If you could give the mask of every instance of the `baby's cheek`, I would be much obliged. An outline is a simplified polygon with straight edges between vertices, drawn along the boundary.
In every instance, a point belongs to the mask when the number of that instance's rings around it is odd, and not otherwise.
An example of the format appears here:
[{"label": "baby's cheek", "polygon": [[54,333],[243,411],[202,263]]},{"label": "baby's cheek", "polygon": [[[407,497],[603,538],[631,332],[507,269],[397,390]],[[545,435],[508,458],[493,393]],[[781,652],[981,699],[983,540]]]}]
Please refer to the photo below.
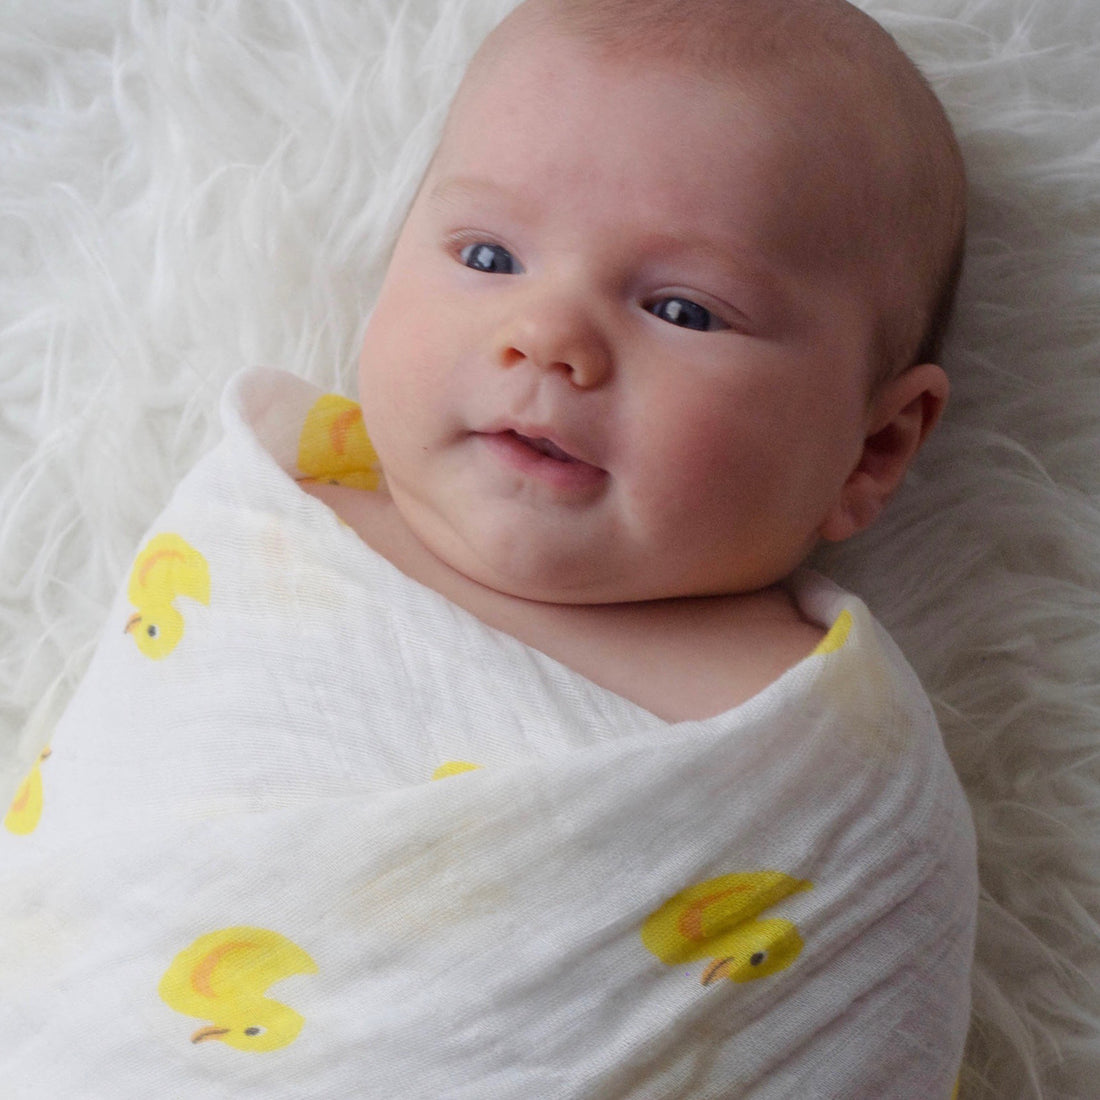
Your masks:
[{"label": "baby's cheek", "polygon": [[641,436],[639,460],[652,470],[655,479],[668,481],[680,491],[687,487],[695,497],[702,494],[708,483],[728,476],[734,472],[750,440],[746,440],[744,427],[718,403],[701,400],[689,402],[681,395],[672,394],[660,414],[652,417]]},{"label": "baby's cheek", "polygon": [[425,385],[417,365],[423,357],[423,351],[417,345],[417,340],[395,331],[392,325],[378,330],[373,336],[369,333],[362,357],[359,378],[361,403],[370,438],[392,427],[396,421],[404,421],[417,407],[419,394]]},{"label": "baby's cheek", "polygon": [[638,514],[646,516],[647,523],[675,531],[698,523],[700,509],[712,510],[725,495],[726,484],[731,476],[730,453],[693,434],[684,427],[653,426],[635,445],[633,457],[626,461],[630,470],[629,491]]}]

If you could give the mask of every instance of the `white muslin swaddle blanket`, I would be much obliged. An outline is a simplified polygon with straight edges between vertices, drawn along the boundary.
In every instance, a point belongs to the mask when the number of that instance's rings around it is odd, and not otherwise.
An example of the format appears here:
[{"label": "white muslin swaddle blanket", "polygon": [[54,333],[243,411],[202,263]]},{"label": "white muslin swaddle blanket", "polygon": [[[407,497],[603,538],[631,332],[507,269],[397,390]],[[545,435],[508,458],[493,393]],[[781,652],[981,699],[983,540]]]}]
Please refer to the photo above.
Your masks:
[{"label": "white muslin swaddle blanket", "polygon": [[830,629],[820,648],[743,706],[708,720],[669,724],[483,623],[397,571],[295,482],[312,475],[373,487],[373,459],[356,405],[275,371],[240,376],[224,398],[225,440],[187,476],[139,549],[87,674],[41,758],[12,801],[0,833],[0,1093],[21,1098],[456,1098],[943,1098],[950,1095],[967,1027],[976,884],[973,826],[926,697],[892,643],[858,600],[807,571],[793,581],[803,612]]}]

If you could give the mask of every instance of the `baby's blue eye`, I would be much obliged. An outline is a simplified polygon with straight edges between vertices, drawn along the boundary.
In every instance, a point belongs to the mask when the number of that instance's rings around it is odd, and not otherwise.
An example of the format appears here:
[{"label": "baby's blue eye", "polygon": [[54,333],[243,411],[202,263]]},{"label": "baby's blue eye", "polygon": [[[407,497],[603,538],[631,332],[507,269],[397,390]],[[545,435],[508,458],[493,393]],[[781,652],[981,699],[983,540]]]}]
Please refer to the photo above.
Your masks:
[{"label": "baby's blue eye", "polygon": [[647,308],[660,319],[677,326],[702,331],[708,331],[720,325],[707,309],[689,300],[676,297],[672,297],[659,300]]},{"label": "baby's blue eye", "polygon": [[497,274],[514,274],[521,270],[518,263],[508,250],[499,245],[482,242],[476,242],[461,248],[460,259],[466,266],[478,271]]}]

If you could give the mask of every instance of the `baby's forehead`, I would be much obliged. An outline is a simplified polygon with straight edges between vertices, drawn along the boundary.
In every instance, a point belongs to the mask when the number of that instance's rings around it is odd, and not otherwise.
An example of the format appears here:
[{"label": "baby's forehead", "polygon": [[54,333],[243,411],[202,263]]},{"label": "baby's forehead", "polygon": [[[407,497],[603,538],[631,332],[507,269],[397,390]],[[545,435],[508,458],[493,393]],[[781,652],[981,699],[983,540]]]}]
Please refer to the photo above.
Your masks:
[{"label": "baby's forehead", "polygon": [[[637,32],[624,52],[620,25],[610,24],[599,35],[586,23],[556,17],[560,6],[541,0],[548,15],[508,21],[476,60],[458,101],[454,128],[463,135],[462,149],[483,157],[486,115],[500,138],[494,164],[509,150],[500,125],[512,123],[526,132],[545,124],[553,129],[556,140],[569,141],[553,123],[556,112],[533,119],[515,114],[517,82],[552,85],[555,78],[570,81],[570,90],[591,95],[593,116],[602,127],[627,105],[669,93],[674,82],[690,86],[689,103],[726,103],[729,109],[704,131],[690,125],[695,151],[708,145],[715,178],[722,178],[733,163],[775,179],[777,207],[786,211],[784,238],[809,262],[818,251],[811,244],[817,239],[830,265],[841,259],[833,239],[837,233],[863,239],[863,221],[872,213],[865,201],[857,201],[855,192],[872,190],[875,163],[885,158],[860,145],[877,142],[890,128],[856,122],[865,101],[856,75],[820,73],[812,49],[796,64],[785,64],[773,45],[758,38],[739,46],[751,28],[728,32],[732,46],[715,53],[712,39],[704,35],[693,46],[682,36],[677,49],[659,34]],[[676,158],[674,145],[659,135],[637,154]],[[677,179],[674,163],[664,177],[674,186]],[[574,144],[585,138],[576,132]]]},{"label": "baby's forehead", "polygon": [[921,111],[929,106],[918,74],[887,33],[867,15],[843,0],[636,0],[526,0],[495,30],[472,61],[466,81],[508,80],[525,59],[537,58],[548,36],[557,46],[605,63],[609,74],[653,71],[688,82],[706,81],[755,98],[758,112],[768,114],[794,138],[829,132],[834,138],[845,133],[876,145],[900,129],[883,115]]},{"label": "baby's forehead", "polygon": [[[883,117],[885,97],[872,83],[889,84],[866,54],[873,47],[833,30],[825,36],[815,20],[777,17],[775,0],[761,6],[754,0],[724,0],[722,17],[705,23],[688,19],[676,24],[673,33],[657,33],[652,23],[608,19],[604,8],[652,8],[660,0],[632,0],[626,4],[530,0],[498,29],[472,64],[466,82],[476,86],[490,85],[498,97],[507,97],[516,73],[541,63],[549,53],[576,57],[600,69],[606,81],[635,84],[640,74],[693,86],[704,85],[730,93],[729,127],[713,130],[713,145],[737,144],[739,123],[747,118],[781,135],[791,157],[782,168],[807,173],[825,167],[837,176],[846,166],[868,178],[888,160],[892,136],[902,128]],[[686,9],[697,6],[714,7],[701,0],[675,0]],[[802,5],[799,0],[786,0],[796,8],[817,9],[817,3]],[[753,19],[735,14],[742,8],[753,13]]]}]

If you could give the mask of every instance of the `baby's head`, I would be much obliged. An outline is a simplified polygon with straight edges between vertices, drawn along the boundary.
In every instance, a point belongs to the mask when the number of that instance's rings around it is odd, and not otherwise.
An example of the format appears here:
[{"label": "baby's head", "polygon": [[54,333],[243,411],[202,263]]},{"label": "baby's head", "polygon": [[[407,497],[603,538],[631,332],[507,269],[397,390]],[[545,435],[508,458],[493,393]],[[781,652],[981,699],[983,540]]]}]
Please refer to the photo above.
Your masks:
[{"label": "baby's head", "polygon": [[[961,156],[943,107],[911,61],[880,25],[846,0],[528,0],[483,45],[467,75],[466,86],[517,61],[509,49],[526,44],[536,51],[540,35],[568,35],[606,61],[627,66],[641,79],[656,67],[668,74],[707,79],[739,90],[765,115],[768,128],[784,130],[796,165],[774,161],[775,184],[802,232],[816,222],[824,233],[818,241],[799,240],[794,247],[818,246],[806,252],[806,260],[820,259],[830,271],[839,261],[876,274],[880,295],[879,368],[885,375],[918,362],[936,362],[953,303],[962,257],[965,210],[965,177]],[[714,142],[736,141],[742,114],[735,109],[727,116],[728,134],[715,133]]]},{"label": "baby's head", "polygon": [[395,505],[410,530],[445,563],[490,588],[539,601],[596,603],[750,591],[784,578],[822,538],[842,539],[874,521],[947,399],[947,381],[935,361],[958,275],[966,188],[951,129],[933,94],[884,30],[841,0],[528,0],[492,34],[471,65],[397,244],[365,341],[360,382],[364,413]]}]

